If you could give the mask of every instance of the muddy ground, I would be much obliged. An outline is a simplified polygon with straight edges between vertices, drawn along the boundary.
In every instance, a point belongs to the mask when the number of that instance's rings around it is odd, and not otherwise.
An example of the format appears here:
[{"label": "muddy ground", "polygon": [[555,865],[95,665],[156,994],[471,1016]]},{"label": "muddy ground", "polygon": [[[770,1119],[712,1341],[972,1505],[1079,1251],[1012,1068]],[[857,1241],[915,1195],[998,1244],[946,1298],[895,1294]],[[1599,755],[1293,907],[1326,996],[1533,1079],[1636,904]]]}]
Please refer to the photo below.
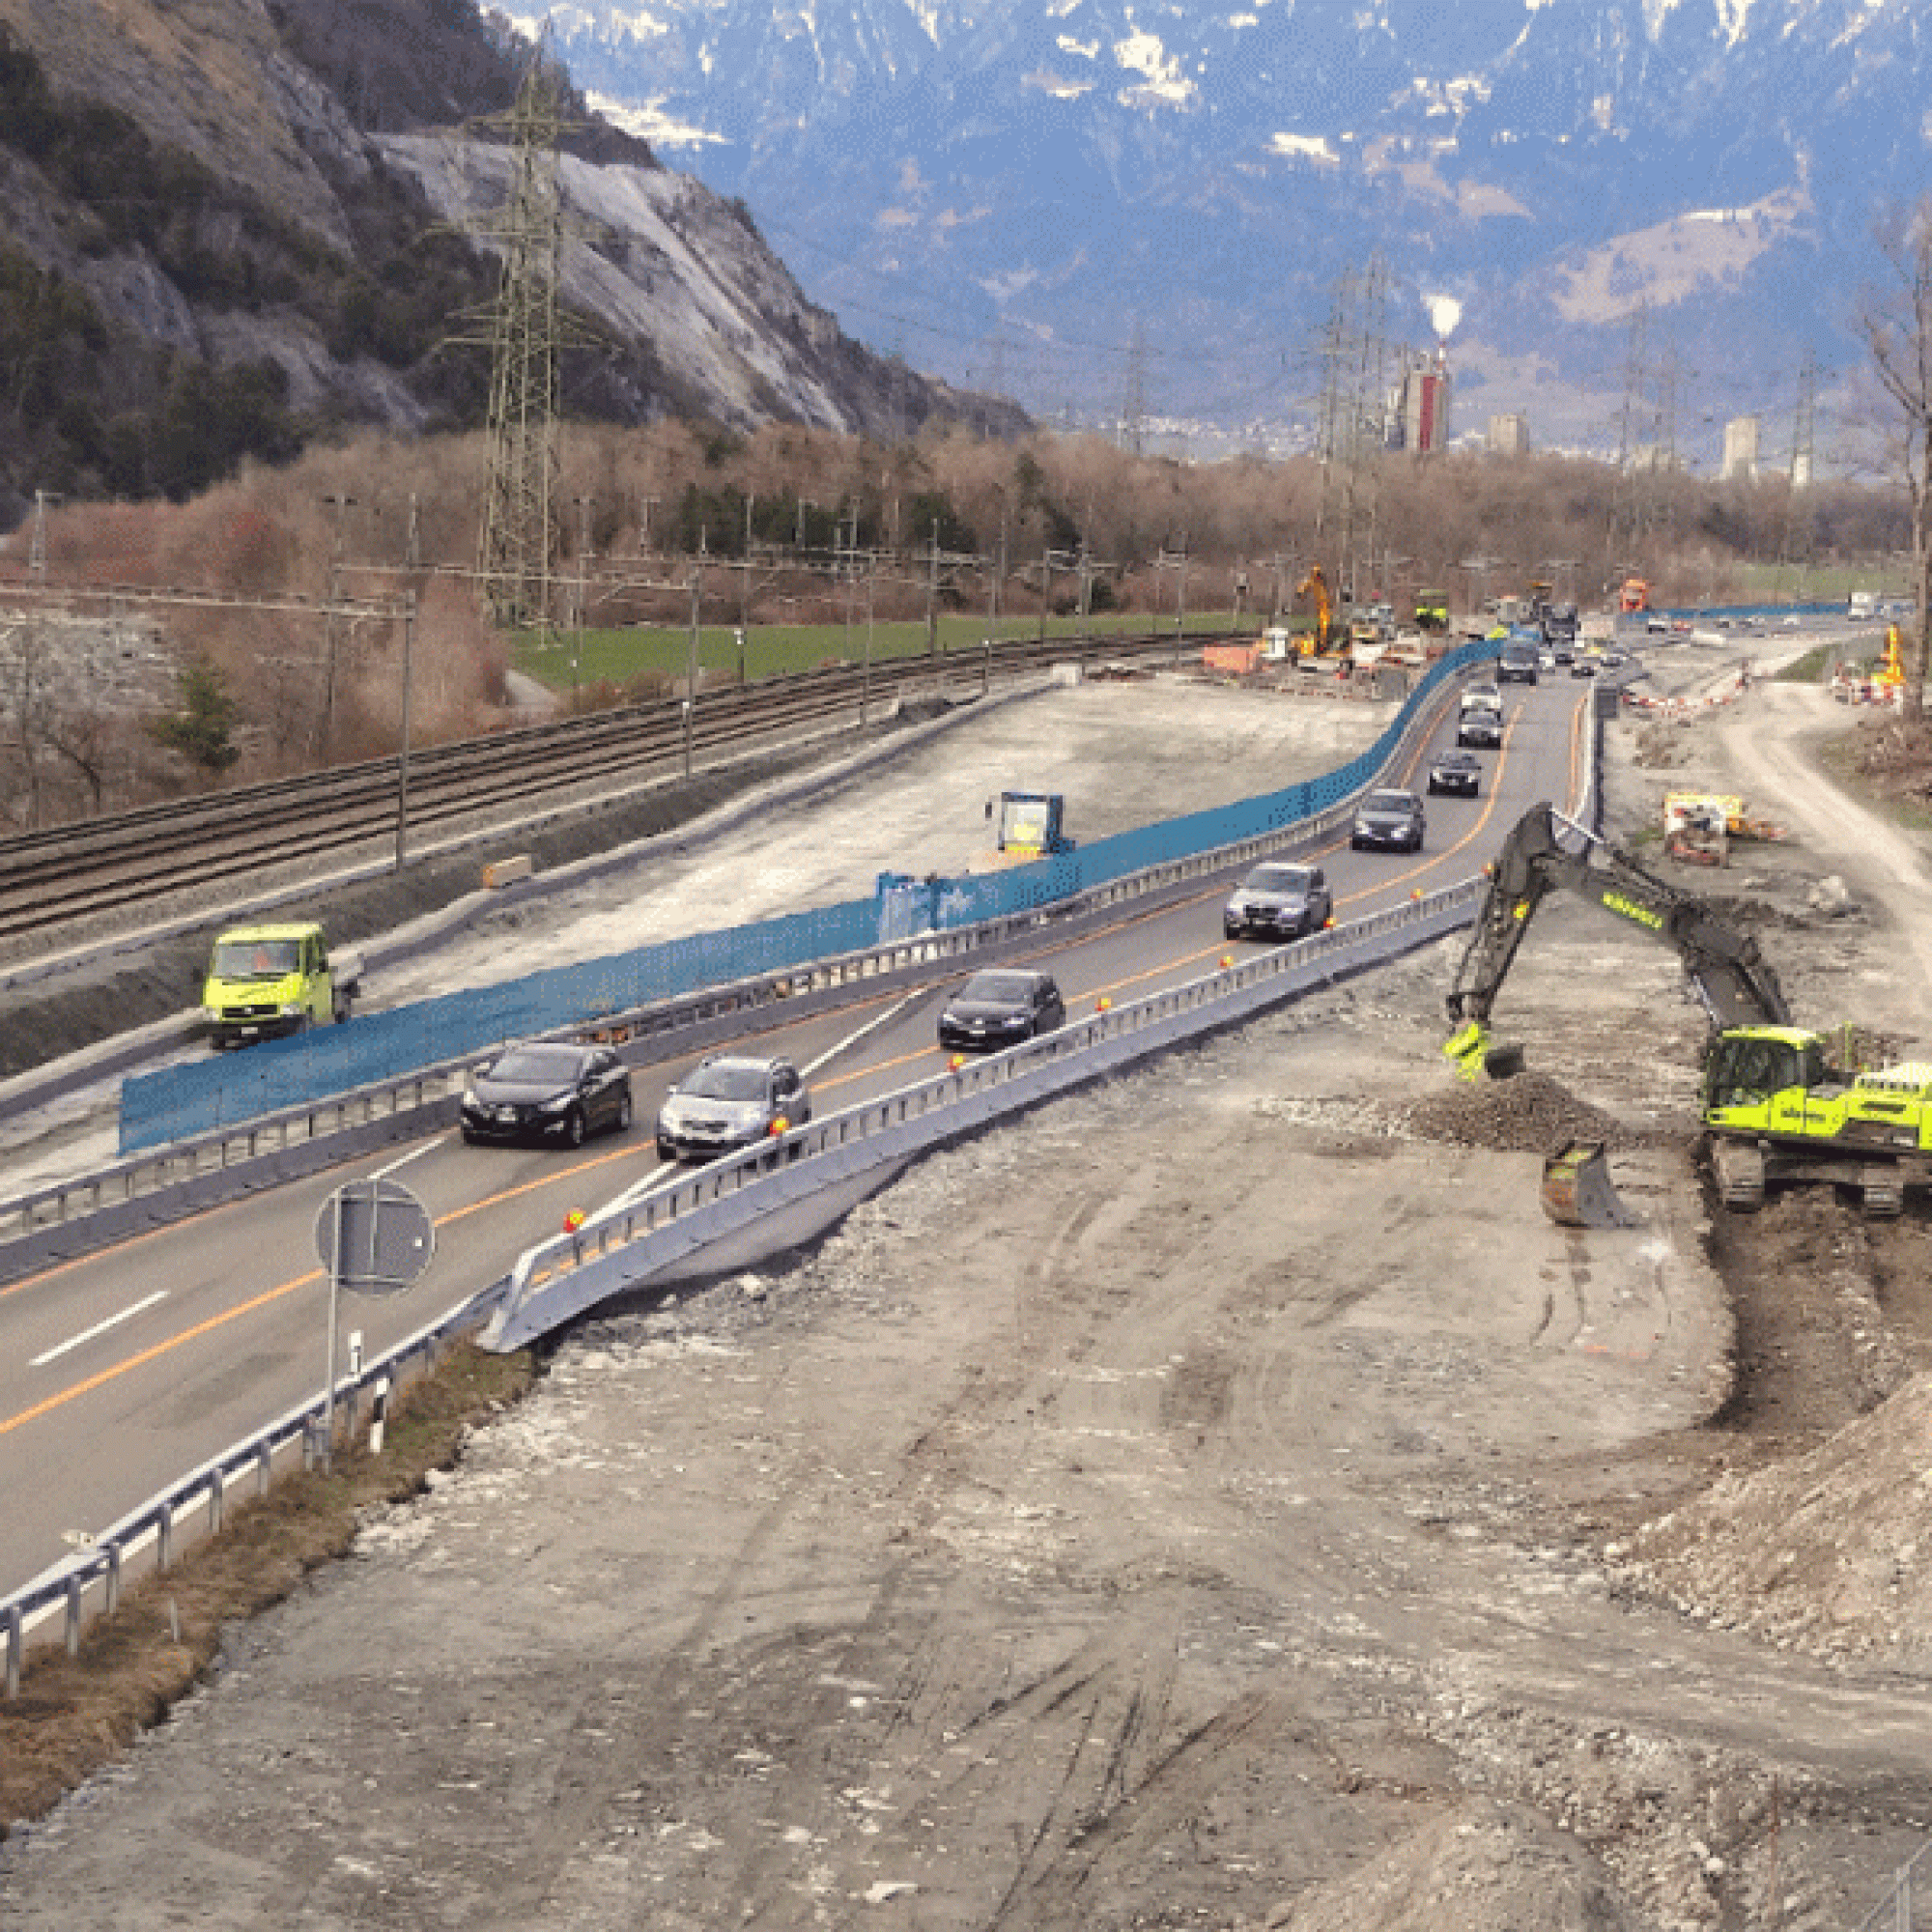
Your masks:
[{"label": "muddy ground", "polygon": [[[415,1504],[371,1516],[354,1560],[235,1637],[225,1671],[113,1773],[0,1852],[0,1921],[31,1929],[110,1912],[123,1927],[694,1926],[1427,1928],[1855,1927],[1932,1828],[1932,1483],[1925,1478],[1932,1220],[1870,1223],[1817,1192],[1714,1225],[1691,1154],[1699,1017],[1663,952],[1582,905],[1550,905],[1497,1011],[1530,1056],[1527,1083],[1458,1091],[1438,1057],[1447,948],[1212,1041],[923,1163],[799,1264],[596,1323],[558,1350],[544,1384]],[[1917,892],[1867,819],[1819,787],[1800,835],[1691,880],[1756,923],[1802,1019],[1877,1026],[1932,1058]],[[1614,824],[1644,833],[1664,787],[1726,781],[1763,806],[1771,752],[1836,724],[1808,697],[1759,686],[1737,713],[1613,739]],[[1541,1137],[1597,1124],[1641,1227],[1559,1230],[1536,1209]]]}]

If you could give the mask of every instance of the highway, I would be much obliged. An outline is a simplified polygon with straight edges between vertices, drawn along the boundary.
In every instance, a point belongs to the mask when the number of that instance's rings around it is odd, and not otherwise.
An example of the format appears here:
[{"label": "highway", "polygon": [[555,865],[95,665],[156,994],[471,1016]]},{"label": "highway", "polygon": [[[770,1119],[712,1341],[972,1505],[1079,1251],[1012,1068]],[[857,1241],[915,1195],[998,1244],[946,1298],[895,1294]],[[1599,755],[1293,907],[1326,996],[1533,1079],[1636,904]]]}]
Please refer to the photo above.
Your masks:
[{"label": "highway", "polygon": [[[578,1152],[466,1148],[453,1130],[220,1208],[0,1290],[0,1591],[13,1591],[62,1558],[72,1536],[104,1528],[163,1486],[319,1391],[325,1378],[327,1286],[313,1245],[317,1212],[341,1179],[384,1174],[412,1188],[437,1223],[437,1255],[423,1282],[405,1296],[345,1300],[343,1330],[360,1329],[373,1355],[502,1275],[524,1248],[660,1172],[650,1127],[667,1085],[691,1064],[688,1056],[634,1069],[638,1120],[626,1135],[593,1141]],[[1503,750],[1482,755],[1486,779],[1479,798],[1430,797],[1428,844],[1420,855],[1354,854],[1344,837],[1313,855],[1327,867],[1342,923],[1477,872],[1522,810],[1540,799],[1574,800],[1580,782],[1583,732],[1593,682],[1548,676],[1535,688],[1506,687]],[[919,992],[776,1027],[750,1037],[808,1068],[818,1117],[930,1074],[942,1065],[934,1018],[958,976]],[[1031,961],[1056,973],[1073,1013],[1105,997],[1118,1004],[1202,975],[1229,951],[1219,921],[1232,875],[1189,899],[1044,950]],[[1453,694],[1411,770],[1389,779],[1425,790],[1428,754],[1453,740]]]}]

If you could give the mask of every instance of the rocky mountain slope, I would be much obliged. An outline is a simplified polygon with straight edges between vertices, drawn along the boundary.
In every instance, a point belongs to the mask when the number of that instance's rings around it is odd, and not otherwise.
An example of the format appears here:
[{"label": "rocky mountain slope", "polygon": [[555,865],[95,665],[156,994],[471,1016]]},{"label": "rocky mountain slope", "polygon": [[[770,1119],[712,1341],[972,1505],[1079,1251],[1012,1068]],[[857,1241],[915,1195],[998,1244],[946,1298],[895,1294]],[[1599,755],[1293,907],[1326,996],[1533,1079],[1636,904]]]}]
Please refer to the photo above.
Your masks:
[{"label": "rocky mountain slope", "polygon": [[[506,150],[463,130],[510,105],[530,48],[466,0],[375,0],[348,9],[318,0],[0,0],[0,525],[13,521],[35,486],[72,496],[188,495],[247,455],[275,458],[323,429],[360,422],[412,429],[480,422],[487,378],[478,319],[497,277],[485,242],[462,232],[462,221],[503,205]],[[565,304],[590,319],[562,373],[566,405],[580,413],[633,422],[682,412],[740,428],[775,418],[846,430],[887,430],[986,407],[861,348],[807,298],[741,209],[660,164],[646,144],[602,124],[567,93]]]},{"label": "rocky mountain slope", "polygon": [[1877,210],[1923,191],[1923,101],[1932,51],[1910,0],[1306,0],[1221,9],[1184,0],[1153,12],[1115,0],[1021,7],[968,0],[833,0],[808,9],[745,0],[576,0],[546,10],[585,90],[724,192],[743,194],[821,298],[893,314],[927,367],[1003,369],[1029,402],[1105,417],[1126,409],[1308,428],[1322,378],[1316,354],[1338,277],[1380,253],[1390,270],[1387,309],[1360,326],[1427,350],[1448,328],[1463,428],[1496,411],[1527,410],[1540,440],[1617,444],[1632,385],[1639,436],[1717,445],[1701,415],[1763,414],[1766,451],[1789,448],[1804,351],[1831,368],[1859,359],[1852,296],[1878,269],[1870,238]]}]

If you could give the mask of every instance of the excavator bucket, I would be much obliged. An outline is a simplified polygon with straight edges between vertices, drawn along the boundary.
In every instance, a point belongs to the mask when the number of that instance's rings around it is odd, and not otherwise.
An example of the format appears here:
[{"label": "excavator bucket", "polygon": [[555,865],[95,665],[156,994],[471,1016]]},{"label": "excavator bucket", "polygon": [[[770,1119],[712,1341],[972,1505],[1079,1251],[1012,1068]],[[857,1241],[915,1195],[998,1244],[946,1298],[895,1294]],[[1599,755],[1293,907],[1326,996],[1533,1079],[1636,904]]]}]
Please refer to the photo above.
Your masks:
[{"label": "excavator bucket", "polygon": [[1442,1053],[1457,1065],[1460,1078],[1474,1082],[1485,1076],[1498,1080],[1511,1078],[1524,1070],[1526,1054],[1520,1044],[1494,1043],[1480,1023],[1471,1021],[1461,1028],[1443,1043]]},{"label": "excavator bucket", "polygon": [[1612,1228],[1635,1225],[1636,1218],[1619,1198],[1609,1177],[1604,1143],[1573,1140],[1545,1161],[1541,1198],[1546,1214],[1558,1225],[1582,1228]]}]

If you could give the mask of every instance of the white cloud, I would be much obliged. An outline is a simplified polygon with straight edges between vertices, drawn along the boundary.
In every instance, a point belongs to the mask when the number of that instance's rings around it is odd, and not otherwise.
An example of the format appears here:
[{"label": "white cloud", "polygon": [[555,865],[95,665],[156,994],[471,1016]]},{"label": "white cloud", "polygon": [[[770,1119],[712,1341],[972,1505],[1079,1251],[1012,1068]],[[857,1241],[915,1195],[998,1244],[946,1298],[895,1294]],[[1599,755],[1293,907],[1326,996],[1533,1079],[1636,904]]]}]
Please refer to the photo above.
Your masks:
[{"label": "white cloud", "polygon": [[1088,60],[1094,59],[1099,51],[1100,43],[1098,40],[1083,43],[1067,35],[1062,35],[1057,38],[1057,45],[1062,51],[1077,55]]},{"label": "white cloud", "polygon": [[1463,309],[1460,301],[1446,295],[1424,295],[1422,299],[1431,316],[1432,325],[1438,339],[1445,341],[1453,334],[1461,320]]}]

